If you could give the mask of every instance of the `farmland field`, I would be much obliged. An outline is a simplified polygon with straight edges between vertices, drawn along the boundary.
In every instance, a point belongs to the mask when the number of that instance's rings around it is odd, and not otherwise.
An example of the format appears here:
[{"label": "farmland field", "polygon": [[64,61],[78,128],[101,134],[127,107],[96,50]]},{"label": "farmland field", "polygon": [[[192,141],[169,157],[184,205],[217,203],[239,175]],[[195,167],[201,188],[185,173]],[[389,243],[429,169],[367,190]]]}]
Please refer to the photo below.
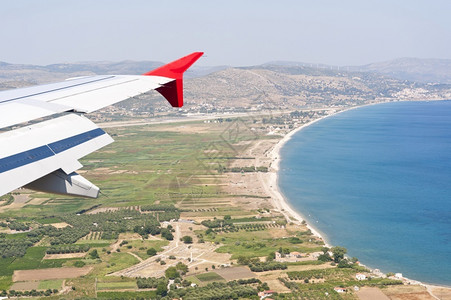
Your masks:
[{"label": "farmland field", "polygon": [[58,279],[71,278],[82,276],[88,274],[92,269],[92,267],[87,267],[83,268],[53,268],[49,269],[27,270],[22,270],[14,271],[13,280],[15,282],[19,281],[42,280]]},{"label": "farmland field", "polygon": [[216,270],[215,273],[216,273],[228,281],[233,280],[251,278],[256,278],[255,274],[245,267],[234,267],[232,268],[225,268]]},{"label": "farmland field", "polygon": [[218,281],[224,281],[224,278],[222,277],[218,274],[214,272],[208,272],[210,273],[205,273],[197,275],[196,276],[199,280],[203,282]]},{"label": "farmland field", "polygon": [[136,282],[128,281],[124,281],[126,282],[98,282],[97,285],[97,289],[98,291],[107,290],[119,290],[132,289],[136,289],[137,287]]},{"label": "farmland field", "polygon": [[39,282],[39,286],[38,288],[43,290],[52,289],[61,289],[63,281],[64,280],[43,280]]}]

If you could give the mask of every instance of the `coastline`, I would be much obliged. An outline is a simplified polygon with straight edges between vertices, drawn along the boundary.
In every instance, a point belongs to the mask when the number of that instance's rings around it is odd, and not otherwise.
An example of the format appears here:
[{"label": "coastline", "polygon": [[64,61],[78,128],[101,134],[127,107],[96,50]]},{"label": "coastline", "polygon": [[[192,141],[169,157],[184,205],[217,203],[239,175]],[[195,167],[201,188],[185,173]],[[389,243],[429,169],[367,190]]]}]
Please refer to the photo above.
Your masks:
[{"label": "coastline", "polygon": [[334,116],[340,113],[365,106],[379,104],[378,103],[349,107],[311,121],[301,126],[294,129],[285,135],[273,148],[268,154],[268,156],[271,160],[270,170],[266,175],[267,179],[261,180],[265,189],[271,196],[271,204],[284,215],[286,219],[300,224],[305,221],[307,228],[310,229],[313,235],[323,240],[326,247],[332,247],[327,241],[325,234],[320,231],[309,223],[307,219],[299,212],[292,208],[289,202],[280,189],[278,185],[281,156],[280,152],[284,145],[291,139],[293,135],[313,124],[329,117]]},{"label": "coastline", "polygon": [[[354,109],[372,105],[387,103],[388,102],[378,102],[380,103],[375,103],[351,107],[337,111],[326,116],[321,117],[294,129],[286,134],[282,139],[278,141],[267,155],[271,160],[270,169],[266,176],[262,181],[264,188],[271,197],[271,202],[274,208],[284,215],[287,220],[300,224],[304,221],[308,229],[310,229],[313,235],[323,240],[326,247],[334,247],[328,243],[325,234],[321,232],[309,223],[309,222],[301,213],[292,208],[288,200],[280,189],[278,184],[281,156],[280,152],[283,147],[292,137],[295,134],[309,126],[326,118]],[[432,283],[427,283],[403,277],[403,281],[404,283],[424,286],[429,294],[436,299],[441,299],[434,295],[435,290],[443,289],[450,291],[451,287]],[[372,271],[374,270],[362,264],[365,267]]]}]

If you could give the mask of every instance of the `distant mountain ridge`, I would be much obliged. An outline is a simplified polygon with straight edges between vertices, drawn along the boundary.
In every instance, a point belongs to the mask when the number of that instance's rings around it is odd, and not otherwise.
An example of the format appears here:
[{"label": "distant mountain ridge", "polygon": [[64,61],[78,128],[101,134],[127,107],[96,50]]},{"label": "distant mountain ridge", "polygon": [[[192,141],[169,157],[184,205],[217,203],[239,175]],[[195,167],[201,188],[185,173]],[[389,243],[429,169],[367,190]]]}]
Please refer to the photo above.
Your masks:
[{"label": "distant mountain ridge", "polygon": [[[63,75],[68,74],[64,77],[70,78],[71,77],[93,75],[112,75],[116,74],[127,75],[136,75],[145,73],[163,65],[163,62],[151,61],[134,61],[128,60],[119,62],[100,61],[86,62],[52,64],[43,66],[26,64],[13,64],[0,61],[0,79],[7,78],[10,80],[21,80],[28,81],[27,73],[33,74],[33,81],[38,84],[57,80]],[[185,74],[186,78],[192,78],[204,76],[214,72],[228,68],[228,66],[214,66],[210,67],[202,66],[192,66]],[[42,80],[36,81],[36,73],[41,73]]]},{"label": "distant mountain ridge", "polygon": [[[359,67],[357,67],[359,71],[375,72],[391,76],[395,78],[417,82],[428,83],[434,83],[451,84],[451,59],[431,59],[409,58],[400,58],[393,60],[369,64]],[[352,66],[349,70],[355,70]]]},{"label": "distant mountain ridge", "polygon": [[[367,72],[383,74],[393,78],[415,82],[424,83],[428,83],[451,84],[451,59],[431,59],[409,58],[401,58],[388,61],[378,62],[360,66],[336,66],[323,64],[289,61],[273,61],[256,66],[242,67],[235,67],[239,69],[257,68],[269,68],[273,69],[291,67],[295,67],[304,68],[312,70],[317,69],[344,72]],[[163,65],[163,62],[149,61],[129,61],[113,62],[104,61],[96,62],[62,63],[43,66],[22,64],[12,64],[4,62],[0,62],[0,80],[7,74],[8,79],[21,80],[28,80],[23,77],[25,69],[32,73],[39,72],[43,72],[42,76],[50,80],[37,81],[36,83],[48,82],[54,80],[54,73],[60,73],[59,78],[61,74],[73,74],[68,77],[99,74],[141,74]],[[230,68],[230,66],[197,66],[195,65],[186,72],[186,78],[193,78],[205,76],[209,74]]]},{"label": "distant mountain ridge", "polygon": [[377,62],[360,66],[338,66],[323,64],[288,61],[274,61],[263,64],[262,66],[281,66],[304,67],[342,71],[361,72],[370,72],[382,74],[389,76],[393,78],[415,82],[426,83],[430,83],[451,84],[451,59],[432,59],[410,58],[400,58],[387,61]]}]

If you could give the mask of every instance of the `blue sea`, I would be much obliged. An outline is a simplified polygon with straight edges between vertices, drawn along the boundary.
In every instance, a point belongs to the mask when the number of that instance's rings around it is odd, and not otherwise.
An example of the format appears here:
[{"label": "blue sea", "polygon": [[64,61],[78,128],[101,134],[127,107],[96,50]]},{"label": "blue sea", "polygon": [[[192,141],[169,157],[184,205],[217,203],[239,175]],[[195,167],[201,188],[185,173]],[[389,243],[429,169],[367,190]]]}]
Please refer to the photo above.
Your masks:
[{"label": "blue sea", "polygon": [[377,268],[384,272],[400,272],[406,277],[424,282],[451,286],[451,101],[433,101],[429,102],[396,102],[367,106],[340,113],[320,121],[298,132],[282,147],[279,180],[279,186],[291,205],[305,217],[310,224],[321,232],[329,244],[347,247],[349,256],[358,258],[364,264],[372,268]]}]

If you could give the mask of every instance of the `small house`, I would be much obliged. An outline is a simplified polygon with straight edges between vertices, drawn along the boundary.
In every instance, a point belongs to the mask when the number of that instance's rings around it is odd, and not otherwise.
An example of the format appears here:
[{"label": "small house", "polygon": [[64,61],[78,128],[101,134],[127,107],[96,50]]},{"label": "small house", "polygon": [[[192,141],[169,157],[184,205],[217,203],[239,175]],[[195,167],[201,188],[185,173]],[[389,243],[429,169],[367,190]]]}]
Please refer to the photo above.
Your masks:
[{"label": "small house", "polygon": [[347,289],[346,288],[338,287],[334,287],[334,290],[338,293],[346,293],[347,291]]}]

